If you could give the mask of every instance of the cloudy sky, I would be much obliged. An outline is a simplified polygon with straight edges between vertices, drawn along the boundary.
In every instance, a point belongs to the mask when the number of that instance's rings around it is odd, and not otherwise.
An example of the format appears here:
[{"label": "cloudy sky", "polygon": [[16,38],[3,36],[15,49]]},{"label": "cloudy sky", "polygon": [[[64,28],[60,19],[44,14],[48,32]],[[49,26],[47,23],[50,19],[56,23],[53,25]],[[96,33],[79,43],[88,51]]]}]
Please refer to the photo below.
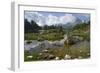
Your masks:
[{"label": "cloudy sky", "polygon": [[32,19],[33,20],[38,24],[39,24],[39,26],[47,25],[60,24],[74,23],[78,20],[76,19],[83,21],[89,21],[90,19],[90,14],[80,13],[72,13],[58,12],[51,12],[37,11],[25,11],[24,14],[25,19],[28,19],[29,23]]}]

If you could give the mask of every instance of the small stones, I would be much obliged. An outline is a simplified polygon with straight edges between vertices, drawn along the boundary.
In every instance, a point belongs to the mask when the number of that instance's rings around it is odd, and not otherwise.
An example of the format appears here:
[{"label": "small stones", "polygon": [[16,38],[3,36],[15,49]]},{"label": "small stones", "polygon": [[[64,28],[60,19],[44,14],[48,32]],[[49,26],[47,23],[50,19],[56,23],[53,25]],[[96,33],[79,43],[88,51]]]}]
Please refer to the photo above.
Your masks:
[{"label": "small stones", "polygon": [[39,53],[39,56],[42,56],[42,53]]},{"label": "small stones", "polygon": [[50,52],[46,49],[42,51],[42,53],[46,53]]},{"label": "small stones", "polygon": [[82,56],[78,56],[78,59],[82,59]]},{"label": "small stones", "polygon": [[27,56],[27,58],[33,58],[33,56],[29,55],[31,56]]},{"label": "small stones", "polygon": [[71,59],[71,56],[66,54],[64,58],[66,60],[67,59]]},{"label": "small stones", "polygon": [[90,53],[87,53],[88,56],[90,56]]},{"label": "small stones", "polygon": [[80,53],[82,53],[82,50],[79,50]]},{"label": "small stones", "polygon": [[54,55],[50,54],[48,58],[49,59],[54,59],[56,57]]},{"label": "small stones", "polygon": [[56,57],[55,60],[59,60],[59,57]]},{"label": "small stones", "polygon": [[55,56],[49,52],[51,51],[47,49],[43,49],[45,50],[41,50],[43,51],[38,54],[40,60],[41,59],[46,60],[50,60],[55,59]]}]

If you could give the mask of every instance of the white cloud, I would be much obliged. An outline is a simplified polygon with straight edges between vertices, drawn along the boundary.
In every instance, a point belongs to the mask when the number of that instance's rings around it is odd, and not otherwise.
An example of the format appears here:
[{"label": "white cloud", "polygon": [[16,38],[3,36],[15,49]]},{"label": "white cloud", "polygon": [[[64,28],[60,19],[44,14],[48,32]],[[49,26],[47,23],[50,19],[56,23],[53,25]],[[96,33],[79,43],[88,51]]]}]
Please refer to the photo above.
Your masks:
[{"label": "white cloud", "polygon": [[46,24],[49,25],[58,24],[59,22],[59,18],[56,16],[54,16],[50,14],[50,16],[49,14],[47,18],[46,19]]},{"label": "white cloud", "polygon": [[41,14],[37,12],[31,12],[27,11],[29,12],[25,12],[25,18],[29,19],[27,20],[29,21],[33,20],[41,26],[45,23],[44,22],[45,17]]},{"label": "white cloud", "polygon": [[65,15],[60,17],[60,21],[62,24],[73,23],[76,21],[76,17],[71,14],[65,14]]},{"label": "white cloud", "polygon": [[38,24],[41,26],[46,25],[60,24],[74,23],[76,21],[76,17],[71,14],[66,14],[62,16],[59,16],[59,17],[55,15],[50,14],[46,16],[38,12],[31,12],[27,11],[29,12],[25,12],[25,19],[26,17],[29,21],[33,20]]},{"label": "white cloud", "polygon": [[39,13],[35,12],[27,11],[25,13],[25,19],[26,17],[29,21],[33,20],[37,21],[37,19],[39,15],[36,15]]},{"label": "white cloud", "polygon": [[71,14],[66,14],[62,16],[59,17],[55,16],[54,16],[50,14],[50,16],[49,14],[46,20],[46,24],[49,25],[57,24],[61,24],[74,23],[76,21],[76,17]]}]

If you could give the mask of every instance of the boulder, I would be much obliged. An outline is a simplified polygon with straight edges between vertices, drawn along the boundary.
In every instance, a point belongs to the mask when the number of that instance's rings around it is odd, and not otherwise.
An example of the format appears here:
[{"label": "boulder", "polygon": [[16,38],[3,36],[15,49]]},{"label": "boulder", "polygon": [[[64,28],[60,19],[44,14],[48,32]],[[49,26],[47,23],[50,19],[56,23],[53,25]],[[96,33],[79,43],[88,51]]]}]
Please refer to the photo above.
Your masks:
[{"label": "boulder", "polygon": [[50,51],[46,49],[41,51],[43,52],[41,53],[48,53]]},{"label": "boulder", "polygon": [[71,56],[66,54],[64,58],[66,60],[67,59],[71,59]]},{"label": "boulder", "polygon": [[59,57],[56,57],[55,60],[59,60]]},{"label": "boulder", "polygon": [[51,54],[48,56],[48,59],[55,59],[55,56]]},{"label": "boulder", "polygon": [[68,38],[70,46],[71,45],[72,45],[77,43],[83,41],[83,37],[76,36],[72,36]]},{"label": "boulder", "polygon": [[82,56],[78,56],[78,59],[82,59]]}]

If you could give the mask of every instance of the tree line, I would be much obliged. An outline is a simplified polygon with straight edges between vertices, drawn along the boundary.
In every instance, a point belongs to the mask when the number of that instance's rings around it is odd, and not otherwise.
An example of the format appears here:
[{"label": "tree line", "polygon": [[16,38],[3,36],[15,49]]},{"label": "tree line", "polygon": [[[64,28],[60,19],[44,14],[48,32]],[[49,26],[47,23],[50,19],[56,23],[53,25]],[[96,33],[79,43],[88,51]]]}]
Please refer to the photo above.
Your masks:
[{"label": "tree line", "polygon": [[63,27],[61,25],[55,26],[57,25],[53,25],[47,26],[49,25],[40,26],[33,20],[32,19],[30,23],[27,19],[24,19],[24,29],[25,33],[32,33],[30,32],[38,33],[40,29],[41,30],[45,30],[54,29],[58,29],[62,31]]}]

